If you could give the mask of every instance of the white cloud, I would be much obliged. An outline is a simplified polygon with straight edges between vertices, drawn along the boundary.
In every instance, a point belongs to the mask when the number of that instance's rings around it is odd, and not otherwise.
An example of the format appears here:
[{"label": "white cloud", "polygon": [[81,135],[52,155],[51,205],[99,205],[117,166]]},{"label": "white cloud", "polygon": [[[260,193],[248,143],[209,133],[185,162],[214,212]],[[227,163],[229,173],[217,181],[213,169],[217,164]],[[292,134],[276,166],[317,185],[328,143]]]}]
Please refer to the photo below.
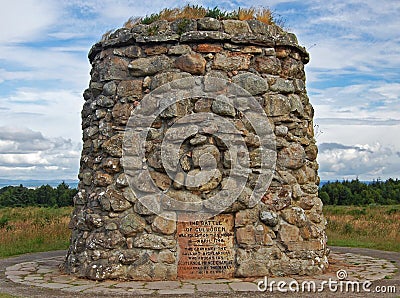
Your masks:
[{"label": "white cloud", "polygon": [[[397,92],[400,88],[400,83],[389,83],[381,81],[370,81],[362,84],[356,84],[339,87],[323,88],[325,89],[309,88],[312,94],[311,99],[314,105],[315,111],[316,122],[321,121],[318,119],[332,119],[337,118],[350,120],[347,124],[354,124],[355,120],[377,122],[383,123],[388,120],[394,124],[398,124],[400,120],[400,93]],[[342,120],[341,124],[345,124]]]},{"label": "white cloud", "polygon": [[0,27],[2,28],[0,38],[0,42],[25,42],[33,40],[37,38],[45,38],[41,34],[45,29],[56,22],[58,18],[57,1],[49,1],[43,0],[39,1],[31,0],[23,0],[21,1],[4,1],[1,3],[0,18]]},{"label": "white cloud", "polygon": [[35,165],[46,165],[49,163],[46,159],[42,157],[40,152],[36,152],[34,153],[27,153],[23,154],[19,153],[13,154],[1,154],[0,157],[0,165],[5,166],[18,166],[23,167]]},{"label": "white cloud", "polygon": [[42,131],[52,137],[57,137],[61,136],[65,138],[71,138],[74,142],[78,142],[81,138],[80,113],[83,103],[81,92],[59,89],[61,90],[41,90],[29,88],[23,88],[15,93],[5,97],[0,97],[0,107],[5,107],[6,109],[0,111],[0,125],[12,127],[20,127],[22,125],[27,126],[33,130],[38,131]]},{"label": "white cloud", "polygon": [[358,144],[369,144],[378,143],[383,144],[386,146],[398,148],[400,152],[400,144],[397,136],[400,130],[400,124],[396,125],[376,125],[375,123],[359,125],[360,124],[348,124],[339,122],[335,123],[332,122],[328,124],[319,124],[320,133],[317,137],[317,141],[318,145],[325,143],[338,143],[345,144],[349,146],[354,146]]},{"label": "white cloud", "polygon": [[379,78],[397,80],[400,63],[398,52],[400,41],[399,27],[400,23],[398,16],[400,12],[400,5],[398,1],[384,0],[379,2],[366,0],[360,1],[354,0],[348,1],[336,0],[334,1],[305,1],[309,8],[302,21],[293,14],[294,20],[291,22],[300,40],[303,40],[305,45],[310,48],[311,60],[308,66],[309,76],[312,80],[340,81],[340,77],[332,78],[336,76],[350,74],[358,76],[367,74]]},{"label": "white cloud", "polygon": [[[84,83],[88,82],[89,64],[87,60],[85,52],[74,53],[69,50],[62,51],[58,48],[47,47],[35,48],[19,45],[0,46],[0,61],[6,65],[0,73],[0,80],[19,80],[40,81],[46,80],[53,81],[57,80],[69,84],[75,88],[80,87],[82,88]],[[14,70],[16,68],[19,70]]]},{"label": "white cloud", "polygon": [[389,101],[393,100],[393,102],[398,102],[400,95],[400,83],[389,83],[384,85],[376,87],[377,88],[372,88],[371,91],[376,92]]},{"label": "white cloud", "polygon": [[320,175],[322,180],[349,179],[354,179],[358,177],[362,180],[371,180],[379,178],[383,179],[387,179],[391,177],[398,177],[400,173],[398,166],[400,162],[400,157],[397,150],[393,147],[383,146],[379,143],[371,144],[364,144],[353,146],[348,146],[341,144],[321,144],[318,160],[320,164]]},{"label": "white cloud", "polygon": [[2,178],[15,179],[21,179],[32,178],[32,173],[36,173],[34,178],[39,179],[67,178],[72,179],[76,178],[79,164],[80,146],[74,143],[69,139],[61,138],[49,138],[45,136],[40,132],[26,128],[4,127],[0,127],[0,170],[2,173]]}]

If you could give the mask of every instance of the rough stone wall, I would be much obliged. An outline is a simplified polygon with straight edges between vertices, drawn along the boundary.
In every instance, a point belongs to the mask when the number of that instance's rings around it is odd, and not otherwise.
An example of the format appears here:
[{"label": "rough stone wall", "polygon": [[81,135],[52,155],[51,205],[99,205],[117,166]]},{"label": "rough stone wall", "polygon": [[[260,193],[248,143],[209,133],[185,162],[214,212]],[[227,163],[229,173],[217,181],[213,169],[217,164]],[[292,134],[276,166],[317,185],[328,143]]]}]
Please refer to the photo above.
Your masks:
[{"label": "rough stone wall", "polygon": [[[210,18],[196,20],[158,21],[150,25],[137,25],[131,29],[120,29],[92,47],[89,56],[92,66],[90,87],[83,94],[85,101],[82,112],[83,146],[81,159],[79,192],[74,200],[75,206],[70,225],[72,232],[71,243],[64,266],[66,272],[97,280],[112,278],[143,280],[177,279],[178,273],[177,219],[180,212],[217,211],[234,215],[234,226],[235,276],[244,277],[272,275],[315,274],[322,272],[328,266],[325,230],[325,220],[322,213],[322,202],[318,197],[317,148],[315,144],[313,128],[313,109],[306,94],[304,65],[309,61],[308,53],[298,44],[295,36],[274,25],[266,25],[258,21],[217,20]],[[230,157],[222,137],[217,135],[212,125],[201,125],[201,119],[179,124],[179,118],[204,112],[216,114],[232,123],[246,147],[249,166],[248,176],[236,200],[229,206],[222,204],[221,210],[215,207],[217,201],[207,205],[207,199],[225,187],[235,158]],[[163,110],[150,125],[145,142],[135,144],[135,134],[123,140],[128,127],[134,133],[139,117],[130,117],[136,109],[143,111],[157,101],[157,95],[174,89],[173,81],[181,83],[176,89],[184,89],[185,99]],[[230,101],[230,83],[242,97],[250,96],[258,102],[267,116],[266,135],[260,137],[254,127],[247,122],[236,102]],[[194,129],[180,145],[178,161],[185,175],[168,176],[167,165],[162,163],[160,147],[163,139],[186,133]],[[204,183],[190,185],[190,179],[206,168],[209,159],[215,160],[211,179]],[[132,169],[146,168],[160,193],[156,194],[145,186],[149,179],[128,172]],[[267,187],[255,205],[250,203],[257,179]],[[274,142],[273,155],[262,155],[260,142],[267,137]],[[123,145],[141,150],[146,158],[135,161],[135,155],[124,152]],[[269,175],[263,176],[263,162],[267,159],[275,161],[266,171]],[[137,199],[143,192],[150,203]],[[256,125],[264,122],[255,115]],[[249,93],[244,96],[241,87]],[[167,200],[171,196],[176,204]]]}]

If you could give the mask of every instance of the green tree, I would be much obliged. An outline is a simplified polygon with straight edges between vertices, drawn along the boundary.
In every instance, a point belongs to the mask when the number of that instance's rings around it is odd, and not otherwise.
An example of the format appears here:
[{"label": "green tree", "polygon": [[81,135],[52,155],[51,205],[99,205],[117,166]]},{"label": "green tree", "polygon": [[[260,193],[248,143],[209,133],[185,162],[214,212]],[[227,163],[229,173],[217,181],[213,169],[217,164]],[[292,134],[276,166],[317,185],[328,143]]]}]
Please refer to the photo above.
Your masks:
[{"label": "green tree", "polygon": [[53,193],[54,190],[51,186],[47,184],[48,185],[43,185],[36,189],[36,204],[42,206],[54,206],[56,203],[56,198],[54,194]]},{"label": "green tree", "polygon": [[320,191],[319,194],[320,199],[322,200],[323,204],[329,205],[331,204],[330,199],[330,198],[327,192],[323,191]]}]

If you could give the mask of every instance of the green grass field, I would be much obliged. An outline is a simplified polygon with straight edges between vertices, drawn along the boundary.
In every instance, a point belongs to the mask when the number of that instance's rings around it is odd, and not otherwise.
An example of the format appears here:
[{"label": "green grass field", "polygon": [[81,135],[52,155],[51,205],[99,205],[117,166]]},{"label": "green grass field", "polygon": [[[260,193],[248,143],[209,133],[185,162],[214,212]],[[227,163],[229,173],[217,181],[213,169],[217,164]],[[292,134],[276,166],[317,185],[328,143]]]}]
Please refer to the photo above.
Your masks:
[{"label": "green grass field", "polygon": [[[53,208],[25,207],[27,208],[0,208],[0,258],[31,252],[47,251],[68,248],[70,233],[68,227],[69,217],[73,207]],[[342,206],[324,206],[324,212],[328,222],[327,231],[329,245],[373,248],[383,250],[396,251],[400,252],[400,205],[392,205],[388,206],[372,206],[364,207]]]},{"label": "green grass field", "polygon": [[364,207],[342,206],[324,206],[324,213],[328,222],[327,228],[328,242],[329,245],[338,246],[361,247],[374,249],[400,252],[400,205],[389,205],[387,206],[370,206]]},{"label": "green grass field", "polygon": [[0,258],[32,252],[37,252],[64,249],[68,248],[70,233],[68,227],[69,217],[73,207],[52,208],[26,207],[24,208],[4,208],[0,209]]}]

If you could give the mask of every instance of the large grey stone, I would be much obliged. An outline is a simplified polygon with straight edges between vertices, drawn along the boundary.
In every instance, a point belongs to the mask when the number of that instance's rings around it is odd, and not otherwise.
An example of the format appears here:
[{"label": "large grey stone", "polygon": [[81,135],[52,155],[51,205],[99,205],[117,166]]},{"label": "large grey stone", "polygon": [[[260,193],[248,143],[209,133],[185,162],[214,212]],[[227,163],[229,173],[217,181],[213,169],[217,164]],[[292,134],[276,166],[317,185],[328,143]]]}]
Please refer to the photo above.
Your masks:
[{"label": "large grey stone", "polygon": [[117,48],[113,49],[113,54],[119,56],[121,56],[129,58],[137,58],[142,56],[142,50],[140,47],[136,46],[129,46],[125,47]]},{"label": "large grey stone", "polygon": [[295,225],[300,228],[305,226],[308,222],[307,218],[303,209],[299,207],[291,207],[284,209],[281,214],[282,218],[289,223]]},{"label": "large grey stone", "polygon": [[257,57],[255,60],[255,67],[257,71],[261,73],[265,73],[274,75],[278,75],[281,71],[281,63],[279,59],[275,57],[269,56],[266,56],[262,57]]},{"label": "large grey stone", "polygon": [[160,250],[168,248],[174,248],[176,244],[175,240],[171,238],[168,238],[153,234],[143,234],[135,238],[134,243],[134,247],[143,248],[147,248],[156,250]]},{"label": "large grey stone", "polygon": [[227,53],[218,53],[216,54],[212,68],[221,70],[230,71],[246,70],[249,69],[251,55],[249,54],[237,53],[229,52]]},{"label": "large grey stone", "polygon": [[296,112],[301,115],[303,115],[304,111],[304,108],[302,104],[301,100],[299,96],[295,94],[290,94],[289,97],[288,96],[291,106],[291,110],[292,112]]},{"label": "large grey stone", "polygon": [[251,31],[256,34],[266,34],[266,35],[270,34],[270,32],[269,25],[266,24],[258,20],[248,20],[247,22],[250,27]]},{"label": "large grey stone", "polygon": [[238,75],[234,77],[232,81],[237,84],[241,87],[248,91],[251,95],[256,95],[265,93],[268,89],[268,85],[264,78],[261,77],[251,73],[244,73]]},{"label": "large grey stone", "polygon": [[157,195],[149,195],[142,197],[135,203],[134,208],[135,212],[136,212],[141,215],[150,215],[157,214],[162,211],[161,210],[161,199],[160,195],[155,194]]},{"label": "large grey stone", "polygon": [[291,93],[295,91],[293,83],[291,80],[289,80],[281,78],[277,78],[273,81],[275,81],[270,87],[271,91],[278,92],[287,93]]},{"label": "large grey stone", "polygon": [[202,201],[201,197],[195,194],[188,191],[182,191],[174,190],[170,189],[162,199],[162,207],[167,210],[180,211],[200,211],[202,208]]},{"label": "large grey stone", "polygon": [[302,167],[305,163],[306,161],[306,155],[303,146],[297,143],[292,143],[290,146],[283,149],[278,152],[277,165],[283,167],[283,168],[294,169],[298,169]]},{"label": "large grey stone", "polygon": [[195,147],[192,152],[192,156],[193,164],[195,167],[199,167],[200,165],[205,166],[210,166],[214,164],[218,164],[220,160],[220,154],[218,149],[216,146],[209,144],[211,145],[204,145],[199,147]]},{"label": "large grey stone", "polygon": [[121,81],[118,85],[117,90],[117,94],[119,98],[139,99],[142,98],[142,80],[138,79],[134,79],[136,80],[127,80]]},{"label": "large grey stone", "polygon": [[116,90],[117,86],[115,82],[111,81],[113,82],[108,82],[104,84],[103,89],[103,94],[106,96],[114,96],[116,94]]},{"label": "large grey stone", "polygon": [[151,36],[141,35],[136,37],[136,42],[139,43],[159,43],[177,41],[180,39],[180,35],[178,34],[158,34],[156,35]]},{"label": "large grey stone", "polygon": [[86,242],[86,247],[90,249],[101,249],[99,248],[113,249],[119,246],[124,240],[124,238],[122,234],[118,231],[107,231],[103,232],[93,232],[87,237]]},{"label": "large grey stone", "polygon": [[141,258],[143,258],[143,254],[146,252],[141,251],[138,249],[125,249],[119,251],[118,259],[120,260],[122,264],[127,265],[132,264],[139,260]]},{"label": "large grey stone", "polygon": [[243,33],[238,35],[232,36],[231,41],[234,43],[244,44],[261,45],[268,47],[271,47],[275,45],[273,38],[270,37],[265,35],[248,33]]},{"label": "large grey stone", "polygon": [[146,223],[144,219],[138,215],[134,213],[132,213],[125,216],[121,219],[120,228],[121,232],[125,235],[130,236],[135,235],[143,231],[145,226],[146,226]]},{"label": "large grey stone", "polygon": [[128,75],[128,67],[129,63],[127,59],[120,57],[115,56],[111,56],[106,58],[102,60],[103,61],[96,66],[98,66],[98,70],[101,82],[113,80],[121,80],[125,79]]},{"label": "large grey stone", "polygon": [[114,210],[112,211],[120,212],[126,210],[131,207],[131,205],[125,198],[122,193],[116,190],[111,187],[108,187],[105,193],[103,193],[99,196],[99,200],[101,205],[104,210],[109,211]]},{"label": "large grey stone", "polygon": [[99,131],[99,127],[95,126],[91,126],[89,127],[85,129],[84,129],[83,133],[83,137],[84,139],[88,139],[94,137]]},{"label": "large grey stone", "polygon": [[268,95],[268,94],[264,96],[265,100],[265,108],[264,108],[267,115],[268,116],[279,116],[288,115],[291,111],[291,105],[289,99],[285,96],[281,94],[272,94]]},{"label": "large grey stone", "polygon": [[176,32],[177,34],[181,34],[190,31],[196,31],[197,29],[197,21],[193,19],[178,19],[170,23],[172,31]]},{"label": "large grey stone", "polygon": [[222,179],[222,174],[218,169],[210,170],[205,170],[195,169],[188,172],[186,179],[186,183],[185,184],[187,189],[192,190],[198,190],[203,192],[207,192],[218,187],[218,186]]},{"label": "large grey stone", "polygon": [[247,22],[238,20],[224,20],[222,21],[223,27],[225,32],[232,35],[236,35],[244,33],[251,33],[250,28]]},{"label": "large grey stone", "polygon": [[165,69],[168,69],[171,65],[171,59],[164,55],[159,55],[161,56],[154,56],[147,58],[141,58],[131,61],[128,66],[130,73],[134,76],[143,76],[156,74],[156,73]]},{"label": "large grey stone", "polygon": [[215,31],[219,30],[221,25],[219,21],[216,19],[208,17],[204,17],[206,18],[202,18],[197,21],[199,31],[200,30],[206,30]]},{"label": "large grey stone", "polygon": [[226,102],[221,98],[218,99],[213,101],[212,106],[212,111],[217,114],[224,116],[229,116],[233,117],[237,114],[236,113],[234,106],[233,106],[227,102]]},{"label": "large grey stone", "polygon": [[187,45],[175,45],[171,47],[168,52],[169,55],[183,55],[191,52],[191,47]]},{"label": "large grey stone", "polygon": [[274,212],[270,210],[261,210],[260,213],[260,220],[267,225],[273,227],[277,225],[279,221],[279,217],[278,217],[277,213]]},{"label": "large grey stone", "polygon": [[100,95],[97,97],[96,104],[101,107],[105,107],[108,108],[113,106],[114,104],[114,100],[111,98],[104,95]]},{"label": "large grey stone", "polygon": [[201,145],[205,144],[208,140],[208,138],[204,135],[199,134],[195,135],[190,141],[190,144],[194,146]]},{"label": "large grey stone", "polygon": [[193,124],[187,124],[189,125],[175,126],[173,127],[168,130],[165,139],[169,141],[174,142],[180,143],[183,142],[186,137],[193,135],[195,135],[199,130],[198,126]]},{"label": "large grey stone", "polygon": [[189,32],[183,33],[180,38],[181,43],[182,42],[191,42],[195,41],[212,40],[220,41],[223,40],[228,40],[232,37],[230,35],[223,32],[209,31],[191,31]]},{"label": "large grey stone", "polygon": [[173,81],[192,76],[189,73],[185,72],[163,72],[163,73],[155,75],[152,79],[151,81],[150,88],[152,90],[156,89],[156,88]]},{"label": "large grey stone", "polygon": [[123,138],[124,138],[123,134],[117,134],[104,142],[102,145],[102,147],[105,151],[105,152],[114,157],[122,157],[122,148]]}]

